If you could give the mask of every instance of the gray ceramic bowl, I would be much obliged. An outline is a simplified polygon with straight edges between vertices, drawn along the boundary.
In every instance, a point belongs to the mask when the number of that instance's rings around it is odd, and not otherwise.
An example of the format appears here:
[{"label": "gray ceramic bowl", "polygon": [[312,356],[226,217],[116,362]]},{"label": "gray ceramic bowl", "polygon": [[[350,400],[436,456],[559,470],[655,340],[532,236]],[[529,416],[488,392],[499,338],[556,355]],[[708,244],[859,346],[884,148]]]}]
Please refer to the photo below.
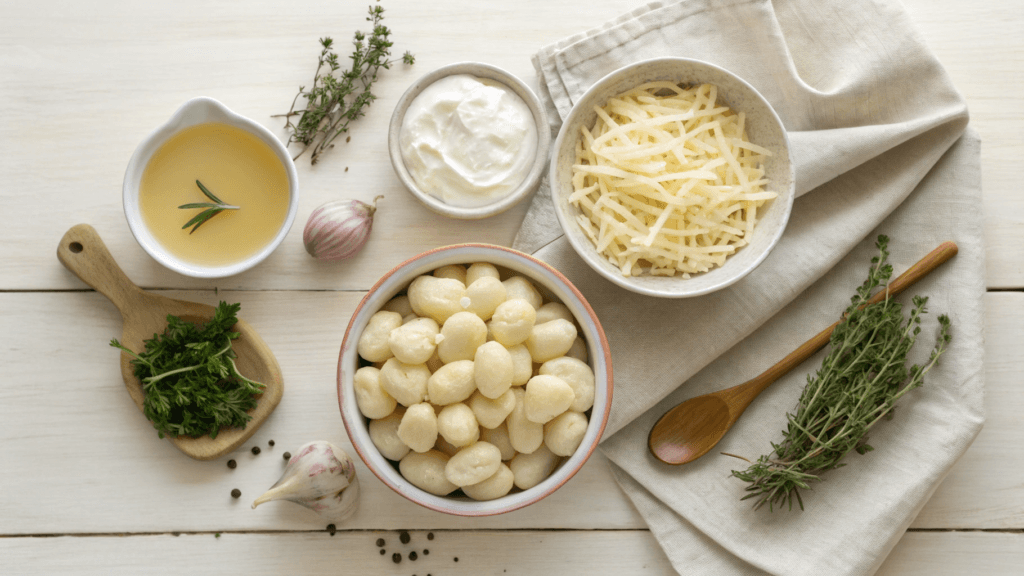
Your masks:
[{"label": "gray ceramic bowl", "polygon": [[[634,292],[657,297],[676,298],[697,296],[715,291],[737,282],[761,263],[780,239],[788,220],[794,200],[794,169],[791,159],[787,134],[780,119],[770,105],[752,86],[728,71],[701,61],[679,58],[659,58],[640,62],[620,69],[606,76],[589,89],[574,105],[558,134],[550,167],[551,192],[559,221],[572,247],[593,269],[614,283]],[[581,212],[567,201],[572,192],[572,166],[575,160],[575,148],[582,126],[593,127],[596,117],[595,106],[603,106],[609,99],[645,82],[663,80],[686,84],[709,83],[718,86],[718,101],[746,114],[746,129],[750,141],[771,151],[773,155],[765,161],[766,176],[770,179],[769,189],[780,195],[759,209],[759,219],[747,245],[728,258],[723,266],[690,278],[645,276],[624,277],[616,267],[597,251],[574,219]]]},{"label": "gray ceramic bowl", "polygon": [[[517,204],[535,190],[546,167],[550,140],[547,116],[538,97],[526,84],[508,72],[491,65],[475,62],[462,62],[444,66],[424,76],[411,85],[403,95],[396,106],[389,126],[388,143],[390,158],[396,174],[412,195],[434,212],[457,219],[480,219],[498,214]],[[420,189],[405,166],[402,156],[399,137],[405,114],[411,102],[428,86],[446,76],[464,74],[497,81],[505,85],[520,97],[530,109],[537,127],[538,139],[535,158],[530,171],[520,186],[508,195],[491,204],[472,208],[452,206]]]}]

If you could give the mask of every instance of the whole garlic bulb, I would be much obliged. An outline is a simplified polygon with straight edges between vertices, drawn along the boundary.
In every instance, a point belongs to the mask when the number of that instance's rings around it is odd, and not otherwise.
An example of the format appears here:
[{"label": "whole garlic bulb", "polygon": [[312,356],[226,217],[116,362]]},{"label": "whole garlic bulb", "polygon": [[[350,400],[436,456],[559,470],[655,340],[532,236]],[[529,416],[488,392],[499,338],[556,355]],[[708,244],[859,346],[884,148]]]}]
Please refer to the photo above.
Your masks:
[{"label": "whole garlic bulb", "polygon": [[358,509],[359,485],[353,461],[345,451],[326,441],[315,441],[301,446],[288,462],[281,478],[269,490],[254,501],[251,508],[272,500],[287,500],[312,509],[327,519],[339,521],[348,517]]},{"label": "whole garlic bulb", "polygon": [[358,200],[341,200],[329,202],[318,207],[311,214],[303,231],[303,242],[308,253],[316,259],[339,260],[354,256],[365,244],[371,231],[377,201],[384,196],[377,196],[371,205]]}]

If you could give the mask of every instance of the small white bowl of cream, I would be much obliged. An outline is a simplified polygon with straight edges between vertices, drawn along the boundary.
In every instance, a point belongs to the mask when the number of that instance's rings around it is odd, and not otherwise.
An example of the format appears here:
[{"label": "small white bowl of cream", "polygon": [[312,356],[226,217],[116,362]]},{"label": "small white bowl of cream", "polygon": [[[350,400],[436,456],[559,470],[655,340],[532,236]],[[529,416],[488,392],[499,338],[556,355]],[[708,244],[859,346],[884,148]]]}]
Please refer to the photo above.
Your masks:
[{"label": "small white bowl of cream", "polygon": [[547,165],[550,134],[546,114],[539,99],[527,85],[511,74],[489,64],[465,62],[444,66],[417,80],[399,100],[392,117],[389,130],[389,152],[396,174],[414,196],[435,212],[458,219],[480,219],[504,212],[535,190]]}]

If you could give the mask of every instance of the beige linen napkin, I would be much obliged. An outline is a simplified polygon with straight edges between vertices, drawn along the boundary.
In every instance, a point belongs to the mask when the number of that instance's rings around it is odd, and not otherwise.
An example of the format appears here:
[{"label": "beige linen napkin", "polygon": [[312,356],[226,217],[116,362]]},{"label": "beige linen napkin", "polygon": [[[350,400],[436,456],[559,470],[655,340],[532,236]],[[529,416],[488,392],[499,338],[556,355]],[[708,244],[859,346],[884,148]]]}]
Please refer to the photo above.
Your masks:
[{"label": "beige linen napkin", "polygon": [[[614,403],[602,449],[612,461],[616,476],[679,571],[686,574],[871,574],[875,571],[982,425],[984,273],[978,140],[967,128],[967,107],[898,4],[879,0],[687,0],[650,4],[600,27],[542,49],[533,59],[555,129],[584,91],[607,73],[632,62],[659,56],[684,56],[713,62],[748,80],[773,104],[789,132],[797,171],[797,199],[785,235],[770,256],[744,280],[723,291],[694,299],[672,300],[643,297],[618,288],[588,268],[561,236],[545,182],[536,196],[514,244],[559,268],[581,289],[601,319],[611,345],[615,377]],[[954,342],[924,386],[903,398],[894,418],[871,431],[872,453],[847,457],[852,465],[826,473],[826,481],[803,493],[806,511],[752,510],[750,501],[740,502],[745,484],[729,475],[746,463],[718,454],[721,450],[754,459],[778,441],[808,373],[820,366],[821,353],[760,396],[712,454],[682,468],[663,465],[650,456],[645,443],[652,424],[670,407],[687,398],[743,382],[756,375],[836,319],[864,278],[879,232],[891,236],[891,261],[898,274],[944,240],[956,240],[960,255],[909,291],[929,296],[929,314],[914,354],[920,362],[933,344],[938,313],[948,313],[954,321]]]}]

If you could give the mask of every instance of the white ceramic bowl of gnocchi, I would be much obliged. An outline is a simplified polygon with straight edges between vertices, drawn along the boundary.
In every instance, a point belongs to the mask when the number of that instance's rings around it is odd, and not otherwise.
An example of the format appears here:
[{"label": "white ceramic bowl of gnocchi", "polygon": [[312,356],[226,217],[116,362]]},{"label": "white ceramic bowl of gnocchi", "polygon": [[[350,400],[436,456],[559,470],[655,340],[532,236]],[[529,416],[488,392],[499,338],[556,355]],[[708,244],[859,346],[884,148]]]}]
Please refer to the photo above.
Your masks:
[{"label": "white ceramic bowl of gnocchi", "polygon": [[578,290],[554,268],[530,256],[508,248],[481,244],[462,244],[430,250],[403,263],[382,277],[357,306],[347,329],[339,356],[337,386],[341,416],[355,450],[373,473],[390,488],[417,504],[440,512],[465,516],[483,516],[509,512],[536,502],[560,488],[583,466],[601,438],[612,403],[612,371],[608,344],[598,318]]}]

